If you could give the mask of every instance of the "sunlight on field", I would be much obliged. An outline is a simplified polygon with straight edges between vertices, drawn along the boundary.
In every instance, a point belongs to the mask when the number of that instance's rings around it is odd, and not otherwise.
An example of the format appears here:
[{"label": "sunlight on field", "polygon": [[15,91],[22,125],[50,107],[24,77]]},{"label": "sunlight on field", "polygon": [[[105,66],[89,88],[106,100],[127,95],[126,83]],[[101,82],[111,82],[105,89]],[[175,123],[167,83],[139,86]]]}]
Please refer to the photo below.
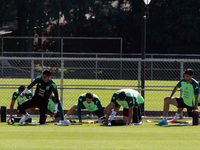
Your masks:
[{"label": "sunlight on field", "polygon": [[[115,92],[119,89],[125,88],[138,89],[138,81],[136,80],[89,80],[83,79],[85,80],[77,79],[65,79],[63,83],[64,84],[63,95],[63,107],[64,109],[68,109],[74,105],[78,101],[78,97],[82,94],[87,92],[91,92],[97,95],[101,101],[103,107],[107,106],[107,105],[110,101],[113,94]],[[163,98],[170,95],[173,88],[177,83],[179,81],[154,81],[150,80],[152,81],[146,81],[145,83],[146,87],[145,96],[145,109],[148,110],[162,110],[163,108]],[[12,97],[13,92],[20,86],[18,85],[24,85],[26,86],[31,83],[31,79],[0,79],[1,87],[0,93],[2,98],[1,97],[0,104],[9,107]],[[60,87],[61,83],[61,79],[53,79],[53,81],[57,84],[58,88],[59,94],[61,93]],[[173,96],[180,96],[180,92],[178,92]],[[170,110],[176,110],[176,108],[171,106]],[[14,108],[16,108],[18,104],[16,104]],[[164,86],[171,86],[169,87],[162,87]],[[155,91],[157,90],[164,90],[160,91]],[[169,91],[164,91],[165,90],[167,90]],[[61,97],[61,95],[58,96]],[[33,91],[34,93],[34,88]]]}]

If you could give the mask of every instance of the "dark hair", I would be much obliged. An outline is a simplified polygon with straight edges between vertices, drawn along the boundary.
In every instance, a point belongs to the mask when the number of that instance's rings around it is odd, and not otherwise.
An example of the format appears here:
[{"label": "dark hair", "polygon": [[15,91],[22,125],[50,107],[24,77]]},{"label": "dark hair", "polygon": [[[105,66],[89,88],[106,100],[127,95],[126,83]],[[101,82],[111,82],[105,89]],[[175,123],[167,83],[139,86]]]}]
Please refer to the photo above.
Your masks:
[{"label": "dark hair", "polygon": [[187,69],[182,73],[190,75],[191,77],[194,73],[194,71],[190,68]]},{"label": "dark hair", "polygon": [[44,70],[43,73],[43,75],[51,76],[51,74],[50,70]]},{"label": "dark hair", "polygon": [[18,91],[24,91],[25,90],[25,86],[23,85],[21,85],[18,89]]},{"label": "dark hair", "polygon": [[119,99],[125,99],[126,95],[127,94],[123,91],[121,91],[118,96]]},{"label": "dark hair", "polygon": [[86,98],[92,99],[93,98],[93,94],[91,92],[87,92],[89,93],[86,93]]}]

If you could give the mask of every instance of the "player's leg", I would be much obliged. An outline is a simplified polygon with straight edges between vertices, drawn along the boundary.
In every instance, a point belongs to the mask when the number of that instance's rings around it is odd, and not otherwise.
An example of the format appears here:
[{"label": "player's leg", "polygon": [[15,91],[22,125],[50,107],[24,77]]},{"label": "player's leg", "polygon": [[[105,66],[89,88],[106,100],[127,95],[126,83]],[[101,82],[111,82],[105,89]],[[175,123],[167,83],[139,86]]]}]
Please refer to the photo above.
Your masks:
[{"label": "player's leg", "polygon": [[123,111],[123,118],[124,124],[128,124],[129,120],[129,109],[124,108]]},{"label": "player's leg", "polygon": [[78,105],[79,104],[75,104],[74,106],[70,108],[66,114],[65,113],[64,119],[66,119],[75,112],[76,109],[77,111]]},{"label": "player's leg", "polygon": [[178,119],[180,114],[183,110],[185,108],[178,108],[176,113],[173,119],[168,121],[168,122],[172,122],[171,123],[177,122]]},{"label": "player's leg", "polygon": [[33,107],[28,109],[25,111],[29,114],[32,114],[35,110],[36,107]]},{"label": "player's leg", "polygon": [[115,106],[115,107],[110,116],[109,121],[112,121],[114,117],[119,110],[120,108],[120,106],[116,101]]},{"label": "player's leg", "polygon": [[25,121],[30,118],[32,117],[26,112],[26,114],[24,113],[26,109],[30,108],[35,107],[37,106],[36,101],[35,102],[34,98],[31,99],[27,101],[26,101],[20,105],[18,107],[19,113],[22,113],[26,115],[23,117],[22,116],[22,120],[21,118],[19,122],[21,123]]},{"label": "player's leg", "polygon": [[164,102],[164,107],[163,116],[167,117],[168,116],[169,106],[170,104],[176,106],[178,106],[178,103],[175,97],[165,97]]},{"label": "player's leg", "polygon": [[40,113],[40,118],[39,123],[41,124],[45,124],[47,116],[47,102],[45,101],[41,101],[38,106]]},{"label": "player's leg", "polygon": [[168,97],[170,96],[164,98],[164,103],[163,116],[163,120],[155,124],[158,125],[168,125],[167,119],[169,108],[170,103],[171,105],[178,106],[178,103],[176,98],[174,97]]}]

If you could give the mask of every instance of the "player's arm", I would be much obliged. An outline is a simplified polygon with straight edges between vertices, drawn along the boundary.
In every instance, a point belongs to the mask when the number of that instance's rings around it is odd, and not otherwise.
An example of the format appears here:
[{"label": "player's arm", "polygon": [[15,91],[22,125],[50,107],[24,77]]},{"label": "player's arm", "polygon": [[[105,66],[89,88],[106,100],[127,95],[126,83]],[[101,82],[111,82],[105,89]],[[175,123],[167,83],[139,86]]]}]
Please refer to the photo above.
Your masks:
[{"label": "player's arm", "polygon": [[15,102],[15,100],[12,100],[10,106],[10,118],[14,117],[12,116],[13,114],[13,110]]},{"label": "player's arm", "polygon": [[20,95],[20,97],[23,97],[29,89],[31,89],[37,82],[37,80],[35,80],[29,84],[27,88],[25,88],[25,89]]},{"label": "player's arm", "polygon": [[60,99],[58,103],[58,108],[60,115],[61,120],[64,120],[64,114],[62,106]]},{"label": "player's arm", "polygon": [[198,110],[198,101],[199,95],[195,95],[195,105],[194,110]]},{"label": "player's arm", "polygon": [[173,90],[170,96],[171,98],[177,90],[178,88],[178,86],[176,85]]},{"label": "player's arm", "polygon": [[77,113],[79,120],[80,124],[82,122],[81,111],[82,106],[83,105],[81,100],[80,102],[80,98],[79,97],[78,104]]},{"label": "player's arm", "polygon": [[131,121],[133,114],[133,107],[129,107],[129,119],[128,124],[132,123],[131,122]]},{"label": "player's arm", "polygon": [[98,109],[101,113],[103,116],[102,105],[99,99],[97,99],[97,103],[96,104]]},{"label": "player's arm", "polygon": [[105,122],[104,125],[108,125],[108,119],[111,113],[111,110],[114,109],[115,105],[115,103],[114,102],[110,102],[107,107],[106,116]]},{"label": "player's arm", "polygon": [[54,92],[55,98],[55,107],[53,113],[56,117],[57,114],[58,106],[59,100],[58,93],[56,92]]}]

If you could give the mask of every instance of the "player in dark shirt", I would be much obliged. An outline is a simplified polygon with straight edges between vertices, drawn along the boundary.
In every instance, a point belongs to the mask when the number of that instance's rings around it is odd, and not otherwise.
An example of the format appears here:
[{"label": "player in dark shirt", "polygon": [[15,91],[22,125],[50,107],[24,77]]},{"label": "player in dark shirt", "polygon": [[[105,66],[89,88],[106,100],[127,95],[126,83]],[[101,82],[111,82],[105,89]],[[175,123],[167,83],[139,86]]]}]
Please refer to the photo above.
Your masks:
[{"label": "player in dark shirt", "polygon": [[[50,79],[51,77],[51,73],[49,70],[45,70],[42,75],[43,76],[37,76],[33,82],[19,95],[22,97],[23,97],[27,91],[28,90],[32,88],[35,84],[37,84],[36,91],[35,89],[35,94],[31,100],[25,102],[21,105],[18,108],[19,112],[23,113],[26,109],[34,107],[38,107],[40,112],[40,118],[39,123],[44,125],[47,117],[47,108],[48,100],[52,92],[54,93],[55,97],[55,107],[53,112],[56,117],[57,112],[58,104],[59,97],[58,99],[58,93],[56,84]],[[20,123],[22,123],[26,120],[30,118],[30,116],[26,111],[26,115],[20,120]]]}]

